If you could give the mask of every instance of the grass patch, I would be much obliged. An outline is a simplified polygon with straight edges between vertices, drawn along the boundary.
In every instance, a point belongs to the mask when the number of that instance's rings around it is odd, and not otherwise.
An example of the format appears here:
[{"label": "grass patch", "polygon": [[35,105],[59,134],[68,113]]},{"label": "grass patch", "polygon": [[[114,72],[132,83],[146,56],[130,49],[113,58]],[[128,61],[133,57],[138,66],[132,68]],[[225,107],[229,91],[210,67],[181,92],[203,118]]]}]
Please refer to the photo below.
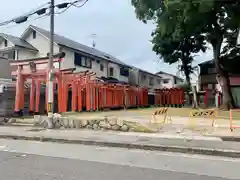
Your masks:
[{"label": "grass patch", "polygon": [[156,132],[146,127],[139,123],[130,121],[124,121],[124,125],[125,124],[131,128],[134,132],[138,132],[149,133],[154,133]]}]

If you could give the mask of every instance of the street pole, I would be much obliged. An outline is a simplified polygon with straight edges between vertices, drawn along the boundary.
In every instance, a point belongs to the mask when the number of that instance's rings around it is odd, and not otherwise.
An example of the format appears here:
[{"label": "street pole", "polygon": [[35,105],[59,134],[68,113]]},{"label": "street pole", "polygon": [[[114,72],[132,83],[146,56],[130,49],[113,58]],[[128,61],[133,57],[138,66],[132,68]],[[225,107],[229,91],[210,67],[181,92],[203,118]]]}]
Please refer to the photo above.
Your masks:
[{"label": "street pole", "polygon": [[48,118],[47,125],[48,123],[48,128],[53,128],[53,99],[54,94],[53,89],[53,61],[54,49],[53,45],[54,41],[54,8],[55,4],[54,0],[51,0],[50,7],[50,49],[49,53],[48,70],[48,104],[48,108],[47,110],[48,114]]}]

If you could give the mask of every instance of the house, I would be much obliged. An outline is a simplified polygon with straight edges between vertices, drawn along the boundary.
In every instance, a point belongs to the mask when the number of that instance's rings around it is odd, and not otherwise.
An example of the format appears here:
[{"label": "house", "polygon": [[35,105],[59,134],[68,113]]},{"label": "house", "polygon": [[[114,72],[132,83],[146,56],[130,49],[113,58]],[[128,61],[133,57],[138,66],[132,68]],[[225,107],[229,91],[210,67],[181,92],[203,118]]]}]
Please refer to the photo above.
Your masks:
[{"label": "house", "polygon": [[[216,76],[216,72],[215,65],[213,60],[209,60],[199,64],[200,73],[199,74],[199,80],[198,80],[201,91],[206,89],[214,91],[216,90],[221,91],[221,88],[217,81]],[[238,107],[239,105],[240,107],[240,70],[237,68],[235,68],[240,66],[239,56],[229,61],[224,61],[224,67],[227,71],[229,75],[230,85],[234,100]]]},{"label": "house", "polygon": [[[198,63],[200,71],[198,80],[200,84],[200,89],[219,89],[220,85],[219,87],[217,80],[216,79],[216,71],[215,67],[214,62],[213,60],[209,60],[199,64]],[[229,69],[228,70],[230,82],[231,87],[232,86],[240,86],[240,70],[237,68],[235,68],[240,66],[239,60],[237,58],[236,61],[231,63],[232,64],[225,64],[225,68]]]},{"label": "house", "polygon": [[1,81],[4,80],[11,80],[12,76],[11,78],[11,73],[10,62],[7,58],[3,57],[0,56],[0,83],[1,85]]},{"label": "house", "polygon": [[[117,79],[120,81],[128,82],[128,72],[129,66],[122,62],[116,58],[106,53],[97,50],[74,41],[62,36],[55,34],[54,37],[54,53],[65,52],[66,54],[64,60],[61,64],[61,68],[65,69],[68,68],[76,68],[76,72],[88,70],[92,69],[92,71],[96,72],[97,76],[110,77]],[[47,30],[34,26],[30,25],[25,31],[20,38],[9,35],[4,34],[0,34],[0,51],[3,56],[12,59],[17,60],[33,58],[40,57],[44,57],[48,54],[49,50],[49,40],[50,34]]]},{"label": "house", "polygon": [[[114,57],[109,54],[100,51],[94,48],[84,45],[62,36],[54,34],[54,54],[61,52],[65,52],[65,57],[60,66],[61,69],[76,68],[76,72],[88,70],[95,72],[97,76],[104,80],[108,79],[109,81],[116,82],[129,83],[135,85],[147,86],[151,89],[156,88],[161,88],[161,78],[154,74],[141,70],[139,70],[137,74],[131,73],[133,67],[126,64]],[[31,25],[23,32],[20,38],[5,34],[0,34],[0,51],[1,55],[9,59],[19,60],[35,58],[41,57],[45,57],[49,52],[49,44],[50,32],[44,29]],[[133,77],[129,77],[133,75]]]},{"label": "house", "polygon": [[157,75],[140,69],[133,67],[132,67],[131,71],[130,69],[129,82],[130,84],[144,86],[144,87],[148,87],[149,91],[149,93],[153,93],[154,91],[154,89],[158,89],[162,88],[162,81],[161,77]]},{"label": "house", "polygon": [[2,33],[0,33],[0,57],[4,57],[10,59],[15,59],[13,60],[20,59],[25,59],[30,57],[34,57],[38,50],[35,48],[30,44],[24,40],[17,37]]},{"label": "house", "polygon": [[157,72],[156,75],[160,76],[162,79],[162,86],[165,88],[171,88],[175,87],[175,86],[180,84],[184,82],[185,81],[181,78],[172,74],[171,74],[161,71]]}]

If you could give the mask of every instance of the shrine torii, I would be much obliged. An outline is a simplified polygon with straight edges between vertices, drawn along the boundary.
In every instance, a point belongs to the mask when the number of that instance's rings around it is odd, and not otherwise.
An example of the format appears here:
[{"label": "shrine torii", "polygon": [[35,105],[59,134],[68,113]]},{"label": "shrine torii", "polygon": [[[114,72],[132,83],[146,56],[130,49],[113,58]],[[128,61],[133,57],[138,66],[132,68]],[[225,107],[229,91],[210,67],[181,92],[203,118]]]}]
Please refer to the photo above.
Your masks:
[{"label": "shrine torii", "polygon": [[[14,60],[10,62],[11,68],[12,66],[12,76],[17,78],[16,79],[16,86],[15,105],[15,109],[14,109],[16,113],[21,114],[22,111],[24,107],[24,85],[26,81],[30,81],[31,86],[30,93],[30,106],[29,111],[38,113],[39,111],[40,95],[40,90],[41,82],[46,82],[48,77],[47,64],[48,66],[48,57],[42,57],[40,58],[29,59],[23,60]],[[53,71],[55,80],[58,78],[60,74],[65,73],[72,72],[75,70],[73,69],[68,69],[60,70],[60,65],[63,60],[65,56],[65,55],[64,51],[60,53],[54,55],[53,66],[54,66]],[[34,108],[34,96],[36,96],[35,107],[35,111]],[[46,89],[46,95],[47,93],[47,87]],[[36,88],[36,93],[35,91]]]}]

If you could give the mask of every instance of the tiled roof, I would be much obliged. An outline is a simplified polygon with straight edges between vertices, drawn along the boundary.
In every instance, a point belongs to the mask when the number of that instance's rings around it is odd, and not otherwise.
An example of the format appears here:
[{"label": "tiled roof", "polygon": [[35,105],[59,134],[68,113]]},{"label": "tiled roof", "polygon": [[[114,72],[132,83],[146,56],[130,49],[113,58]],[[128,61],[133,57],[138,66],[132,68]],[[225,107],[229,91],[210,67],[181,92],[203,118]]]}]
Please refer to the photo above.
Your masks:
[{"label": "tiled roof", "polygon": [[[117,58],[110,55],[106,53],[100,51],[96,49],[82,44],[72,40],[63,36],[57,35],[59,34],[54,34],[54,42],[60,45],[65,46],[69,48],[77,50],[85,53],[90,54],[94,56],[108,60],[121,65],[128,66],[130,66],[117,59]],[[50,33],[49,31],[42,28],[40,28],[36,26],[31,25],[30,27],[42,34],[48,38],[50,37]]]}]

